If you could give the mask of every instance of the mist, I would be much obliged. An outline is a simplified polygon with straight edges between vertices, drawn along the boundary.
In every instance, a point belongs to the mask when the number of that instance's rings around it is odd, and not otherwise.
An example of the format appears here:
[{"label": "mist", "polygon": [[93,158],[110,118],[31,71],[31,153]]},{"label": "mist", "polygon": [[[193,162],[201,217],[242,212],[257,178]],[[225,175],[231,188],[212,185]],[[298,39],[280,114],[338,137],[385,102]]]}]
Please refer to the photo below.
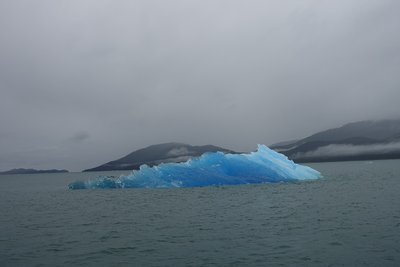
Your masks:
[{"label": "mist", "polygon": [[333,144],[325,146],[320,147],[313,151],[296,153],[293,158],[301,157],[304,158],[333,157],[338,156],[344,157],[342,156],[353,156],[366,154],[370,155],[377,154],[383,154],[392,152],[396,152],[400,151],[400,142],[395,142],[391,143],[384,144],[362,145],[338,144]]}]

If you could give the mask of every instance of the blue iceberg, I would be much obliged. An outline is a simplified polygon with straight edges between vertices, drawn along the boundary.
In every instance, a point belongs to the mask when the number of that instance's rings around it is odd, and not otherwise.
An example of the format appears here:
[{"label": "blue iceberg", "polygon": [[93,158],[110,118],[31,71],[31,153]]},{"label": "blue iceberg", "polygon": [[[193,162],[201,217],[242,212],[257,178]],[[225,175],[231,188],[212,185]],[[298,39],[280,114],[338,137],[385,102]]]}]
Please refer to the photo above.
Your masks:
[{"label": "blue iceberg", "polygon": [[302,180],[318,179],[322,176],[319,172],[309,167],[296,164],[284,155],[274,151],[263,145],[258,145],[258,151],[247,154],[225,154],[221,152],[207,153],[198,158],[191,159],[183,163],[167,163],[152,167],[146,165],[142,165],[139,170],[135,170],[131,174],[117,178],[102,176],[86,181],[78,181],[70,184],[68,188],[73,189],[119,188],[163,188],[186,187],[195,187],[248,184],[290,182]]}]

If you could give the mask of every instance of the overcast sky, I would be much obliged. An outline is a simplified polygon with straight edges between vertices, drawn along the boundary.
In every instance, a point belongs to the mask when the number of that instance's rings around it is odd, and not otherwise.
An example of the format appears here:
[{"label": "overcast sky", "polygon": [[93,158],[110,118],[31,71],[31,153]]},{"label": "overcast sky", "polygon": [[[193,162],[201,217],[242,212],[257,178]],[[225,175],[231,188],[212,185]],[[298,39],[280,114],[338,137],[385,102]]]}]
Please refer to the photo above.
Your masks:
[{"label": "overcast sky", "polygon": [[212,144],[242,151],[255,150],[257,142],[267,144],[304,137],[318,131],[359,120],[400,117],[400,1],[396,0],[292,0],[261,1],[205,0],[160,1],[40,0],[32,1],[0,0],[0,171],[17,167],[82,169],[96,166],[148,145],[172,141],[194,144]]}]

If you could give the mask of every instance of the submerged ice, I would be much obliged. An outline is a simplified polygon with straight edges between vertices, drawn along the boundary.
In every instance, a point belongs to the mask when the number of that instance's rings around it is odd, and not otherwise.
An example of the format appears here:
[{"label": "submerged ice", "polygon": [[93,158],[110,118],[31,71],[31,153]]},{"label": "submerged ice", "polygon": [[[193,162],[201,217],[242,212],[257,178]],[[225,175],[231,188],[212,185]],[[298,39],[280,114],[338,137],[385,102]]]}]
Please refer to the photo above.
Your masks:
[{"label": "submerged ice", "polygon": [[152,167],[146,165],[142,165],[139,170],[134,170],[131,174],[121,176],[117,178],[102,176],[86,181],[78,181],[70,184],[69,188],[74,189],[117,188],[160,188],[183,187],[197,187],[223,185],[230,185],[249,184],[266,183],[287,182],[320,178],[321,174],[317,171],[309,167],[297,164],[290,160],[284,155],[276,152],[263,145],[259,145],[257,151],[246,154],[225,154],[221,152],[207,153],[198,158],[191,159],[183,163],[167,163]]}]

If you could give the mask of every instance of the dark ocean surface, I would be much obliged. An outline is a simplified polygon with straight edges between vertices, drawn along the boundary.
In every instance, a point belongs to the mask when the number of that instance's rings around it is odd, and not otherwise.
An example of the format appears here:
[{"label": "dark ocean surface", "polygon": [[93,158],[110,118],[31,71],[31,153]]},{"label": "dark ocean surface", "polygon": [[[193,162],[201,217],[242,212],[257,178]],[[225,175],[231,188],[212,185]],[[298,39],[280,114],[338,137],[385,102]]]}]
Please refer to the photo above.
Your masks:
[{"label": "dark ocean surface", "polygon": [[[314,181],[294,183],[176,189],[68,190],[68,184],[73,181],[95,177],[101,173],[73,173],[0,176],[0,266],[400,266],[400,160],[395,160],[368,162],[347,162],[308,164],[323,174],[325,178]],[[122,172],[108,172],[101,174],[116,175]]]}]

